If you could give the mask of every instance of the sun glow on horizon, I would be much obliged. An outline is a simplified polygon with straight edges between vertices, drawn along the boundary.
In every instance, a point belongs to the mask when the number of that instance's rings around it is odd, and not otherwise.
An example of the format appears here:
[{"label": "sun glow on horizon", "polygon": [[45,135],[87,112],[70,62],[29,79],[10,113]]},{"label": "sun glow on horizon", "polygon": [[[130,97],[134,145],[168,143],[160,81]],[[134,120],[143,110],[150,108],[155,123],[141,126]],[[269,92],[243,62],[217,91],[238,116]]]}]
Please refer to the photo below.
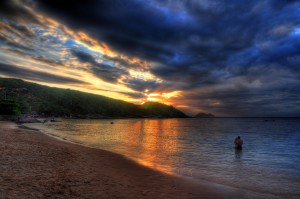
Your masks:
[{"label": "sun glow on horizon", "polygon": [[177,91],[168,92],[160,93],[149,93],[145,95],[147,95],[146,102],[159,102],[168,105],[173,105],[174,101],[174,99],[178,98],[178,97],[182,96],[182,91],[177,90]]}]

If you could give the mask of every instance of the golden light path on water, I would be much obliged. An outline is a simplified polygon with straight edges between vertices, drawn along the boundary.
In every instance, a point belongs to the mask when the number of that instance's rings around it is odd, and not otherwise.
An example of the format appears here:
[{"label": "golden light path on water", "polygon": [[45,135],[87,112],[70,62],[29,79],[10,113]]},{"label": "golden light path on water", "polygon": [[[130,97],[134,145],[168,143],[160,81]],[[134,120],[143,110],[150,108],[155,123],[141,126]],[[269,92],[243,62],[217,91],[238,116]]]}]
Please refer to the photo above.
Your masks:
[{"label": "golden light path on water", "polygon": [[[140,159],[139,157],[138,162],[146,166],[162,171],[166,173],[173,173],[175,169],[170,165],[175,165],[171,162],[175,160],[171,158],[174,154],[178,153],[179,148],[177,139],[160,139],[165,136],[170,137],[177,137],[178,133],[175,128],[174,131],[164,131],[163,128],[166,127],[170,130],[170,126],[175,123],[169,120],[148,120],[142,121],[137,122],[133,128],[133,138],[129,141],[136,142],[139,136],[143,135],[142,140],[142,144],[143,150],[141,150]],[[158,154],[164,152],[166,157],[171,157],[164,160],[162,160]],[[163,167],[160,165],[169,165]]]},{"label": "golden light path on water", "polygon": [[[168,120],[133,120],[130,126],[126,125],[127,126],[112,125],[108,122],[101,125],[101,129],[90,129],[91,133],[92,132],[106,131],[106,128],[110,128],[110,131],[121,132],[126,132],[131,131],[130,135],[125,135],[121,133],[115,138],[117,143],[122,142],[125,138],[127,146],[138,146],[138,149],[135,147],[123,147],[123,148],[119,145],[109,146],[108,149],[122,154],[128,154],[132,157],[139,163],[146,166],[169,174],[174,173],[175,168],[170,165],[174,165],[174,159],[172,159],[173,155],[177,153],[180,147],[178,141],[175,139],[160,139],[163,137],[177,137],[178,133],[177,128],[171,128],[172,125],[174,125],[174,121]],[[95,133],[93,134],[76,136],[76,141],[84,143],[89,143],[93,146],[97,146],[99,144],[99,140],[103,140],[100,142],[105,142],[106,139],[112,139],[102,134]],[[168,157],[170,158],[164,159],[161,158],[160,153],[165,153],[164,157]],[[164,131],[163,129],[167,127],[167,129],[173,129],[170,131]],[[138,151],[138,157],[133,154],[137,154],[137,149]],[[98,128],[100,126],[94,126],[94,128]]]}]

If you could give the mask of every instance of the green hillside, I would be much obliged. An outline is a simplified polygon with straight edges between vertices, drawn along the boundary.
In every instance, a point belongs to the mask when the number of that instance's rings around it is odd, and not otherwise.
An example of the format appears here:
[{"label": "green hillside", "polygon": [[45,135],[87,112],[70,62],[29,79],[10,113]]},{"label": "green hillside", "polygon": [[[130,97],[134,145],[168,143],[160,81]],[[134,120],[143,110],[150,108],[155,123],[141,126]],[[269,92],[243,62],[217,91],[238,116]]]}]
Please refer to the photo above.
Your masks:
[{"label": "green hillside", "polygon": [[39,85],[40,84],[31,83],[18,79],[4,78],[0,78],[0,116],[8,113],[13,114],[22,114],[34,111],[41,115],[48,116],[54,116],[80,118],[146,118],[150,117],[167,118],[176,118],[187,117],[184,113],[174,108],[174,107],[154,102],[148,102],[142,105],[137,105],[120,100],[118,100],[98,95],[81,92],[68,89],[62,89]]}]

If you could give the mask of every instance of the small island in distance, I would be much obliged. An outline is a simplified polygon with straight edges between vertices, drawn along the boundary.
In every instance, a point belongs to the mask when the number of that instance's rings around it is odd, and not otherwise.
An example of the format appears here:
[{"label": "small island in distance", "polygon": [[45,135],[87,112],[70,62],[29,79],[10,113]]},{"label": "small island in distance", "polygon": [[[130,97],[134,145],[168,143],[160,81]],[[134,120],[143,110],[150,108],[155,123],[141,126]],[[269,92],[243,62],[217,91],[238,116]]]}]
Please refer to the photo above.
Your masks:
[{"label": "small island in distance", "polygon": [[123,118],[188,118],[186,114],[172,106],[171,106],[156,102],[147,102],[141,105],[139,105],[98,95],[67,89],[54,88],[24,81],[20,79],[4,78],[0,78],[0,115],[21,115],[26,113],[35,112],[38,116],[53,117],[75,118],[86,119],[100,119]]}]

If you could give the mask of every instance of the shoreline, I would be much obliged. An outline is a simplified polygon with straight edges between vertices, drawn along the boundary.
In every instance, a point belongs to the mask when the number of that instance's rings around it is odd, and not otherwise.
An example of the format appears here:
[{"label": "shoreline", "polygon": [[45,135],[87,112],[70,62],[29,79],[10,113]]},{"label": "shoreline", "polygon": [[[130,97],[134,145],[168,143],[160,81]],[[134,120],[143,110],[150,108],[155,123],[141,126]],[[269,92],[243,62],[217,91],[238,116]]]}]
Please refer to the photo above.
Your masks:
[{"label": "shoreline", "polygon": [[0,157],[1,163],[0,167],[3,172],[0,175],[0,196],[11,198],[279,198],[272,195],[258,193],[224,186],[202,181],[195,182],[181,177],[168,175],[141,165],[128,158],[123,155],[114,153],[100,149],[89,147],[53,136],[36,129],[19,128],[17,124],[10,122],[0,122]]}]

